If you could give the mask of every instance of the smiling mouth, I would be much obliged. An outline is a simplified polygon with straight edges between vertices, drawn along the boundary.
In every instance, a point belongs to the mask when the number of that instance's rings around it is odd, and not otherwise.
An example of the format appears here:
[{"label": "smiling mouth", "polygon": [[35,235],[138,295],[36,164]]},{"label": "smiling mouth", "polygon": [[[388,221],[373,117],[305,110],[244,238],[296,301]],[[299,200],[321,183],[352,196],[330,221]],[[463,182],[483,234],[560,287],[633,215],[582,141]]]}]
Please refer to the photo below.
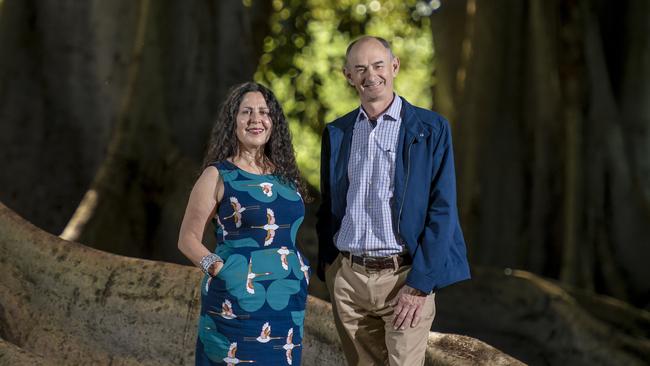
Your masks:
[{"label": "smiling mouth", "polygon": [[370,84],[364,85],[364,88],[371,88],[369,89],[375,88],[381,86],[381,83],[372,83],[374,84]]},{"label": "smiling mouth", "polygon": [[249,128],[251,129],[246,129],[247,132],[254,135],[258,135],[264,132],[266,130],[262,128]]}]

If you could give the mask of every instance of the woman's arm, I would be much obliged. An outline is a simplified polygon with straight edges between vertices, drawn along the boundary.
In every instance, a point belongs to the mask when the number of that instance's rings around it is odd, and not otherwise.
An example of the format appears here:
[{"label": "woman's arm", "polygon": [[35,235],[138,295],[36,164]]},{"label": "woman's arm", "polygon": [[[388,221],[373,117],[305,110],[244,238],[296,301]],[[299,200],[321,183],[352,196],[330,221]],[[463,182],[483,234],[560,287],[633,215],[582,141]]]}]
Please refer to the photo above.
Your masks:
[{"label": "woman's arm", "polygon": [[[223,195],[223,182],[220,177],[218,170],[214,167],[210,166],[205,169],[195,184],[191,192],[179,233],[178,247],[181,252],[196,265],[198,266],[202,258],[211,253],[202,242],[203,235],[206,224],[211,220],[215,213],[218,202],[220,202]],[[216,275],[223,265],[223,262],[216,262],[212,267],[210,271],[210,275]]]}]

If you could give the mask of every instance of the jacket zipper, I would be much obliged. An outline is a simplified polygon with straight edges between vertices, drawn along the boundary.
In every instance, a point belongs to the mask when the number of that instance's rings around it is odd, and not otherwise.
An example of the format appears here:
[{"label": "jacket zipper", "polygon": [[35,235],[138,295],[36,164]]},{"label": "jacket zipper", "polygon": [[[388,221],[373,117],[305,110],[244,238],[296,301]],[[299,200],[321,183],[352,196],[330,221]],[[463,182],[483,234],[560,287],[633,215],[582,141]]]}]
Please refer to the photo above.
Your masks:
[{"label": "jacket zipper", "polygon": [[408,182],[410,174],[410,154],[411,148],[413,144],[415,141],[415,136],[410,143],[408,148],[407,155],[407,171],[404,189],[403,190],[402,201],[400,207],[400,209],[398,215],[398,223],[397,221],[398,236],[400,233],[400,227],[401,217],[403,206],[404,203],[406,190],[408,186]]}]

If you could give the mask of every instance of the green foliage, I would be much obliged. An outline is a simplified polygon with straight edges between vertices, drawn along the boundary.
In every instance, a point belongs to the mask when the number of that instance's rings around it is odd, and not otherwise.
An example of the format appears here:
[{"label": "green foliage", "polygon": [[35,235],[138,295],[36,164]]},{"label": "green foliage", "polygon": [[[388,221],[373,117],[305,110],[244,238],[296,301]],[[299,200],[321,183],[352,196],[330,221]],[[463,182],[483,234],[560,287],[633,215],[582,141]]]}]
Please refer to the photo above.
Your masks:
[{"label": "green foliage", "polygon": [[425,107],[431,107],[431,87],[433,83],[433,49],[428,14],[430,10],[424,2],[412,0],[365,1],[331,0],[273,0],[274,12],[271,19],[272,35],[265,39],[264,50],[255,79],[271,87],[282,104],[289,121],[299,166],[306,180],[315,187],[319,186],[320,135],[325,124],[357,107],[359,103],[355,90],[346,83],[341,71],[347,46],[354,39],[365,34],[380,36],[391,42],[394,53],[401,59],[401,69],[396,81],[397,92],[413,103]]}]

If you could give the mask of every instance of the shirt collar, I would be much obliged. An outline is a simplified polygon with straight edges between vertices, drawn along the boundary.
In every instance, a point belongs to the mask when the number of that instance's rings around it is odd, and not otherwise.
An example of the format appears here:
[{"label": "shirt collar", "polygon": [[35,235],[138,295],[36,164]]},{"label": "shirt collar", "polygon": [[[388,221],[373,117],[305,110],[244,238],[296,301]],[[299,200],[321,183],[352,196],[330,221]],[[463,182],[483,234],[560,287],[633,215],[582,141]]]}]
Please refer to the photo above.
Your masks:
[{"label": "shirt collar", "polygon": [[[402,104],[402,100],[398,95],[394,93],[393,96],[394,96],[393,100],[388,108],[382,113],[378,116],[377,120],[390,120],[397,121],[400,116]],[[362,121],[369,119],[365,111],[362,106],[359,107],[359,113],[357,117],[357,121]]]}]

